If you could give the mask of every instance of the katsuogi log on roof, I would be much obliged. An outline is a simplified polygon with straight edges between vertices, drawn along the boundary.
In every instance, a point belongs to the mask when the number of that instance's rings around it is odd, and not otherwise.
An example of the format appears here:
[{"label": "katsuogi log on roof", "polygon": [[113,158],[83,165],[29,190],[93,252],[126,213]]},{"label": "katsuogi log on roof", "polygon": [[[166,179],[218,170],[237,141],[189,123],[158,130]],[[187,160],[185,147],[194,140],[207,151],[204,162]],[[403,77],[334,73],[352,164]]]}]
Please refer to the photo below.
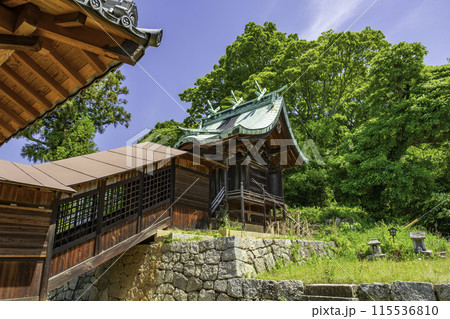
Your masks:
[{"label": "katsuogi log on roof", "polygon": [[138,14],[135,4],[127,0],[0,0],[0,145],[34,122],[101,78],[124,63],[134,65],[142,58],[148,46],[158,47],[162,38],[162,30],[150,30],[137,28]]}]

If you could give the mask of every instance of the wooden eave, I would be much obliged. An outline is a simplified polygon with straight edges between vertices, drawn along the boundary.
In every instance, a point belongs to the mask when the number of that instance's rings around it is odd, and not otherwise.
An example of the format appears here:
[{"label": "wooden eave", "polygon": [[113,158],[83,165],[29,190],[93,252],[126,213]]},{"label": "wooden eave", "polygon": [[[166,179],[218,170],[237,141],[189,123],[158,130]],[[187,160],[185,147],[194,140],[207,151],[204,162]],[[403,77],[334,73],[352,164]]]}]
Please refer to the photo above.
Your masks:
[{"label": "wooden eave", "polygon": [[146,47],[153,45],[154,35],[147,30],[132,28],[126,28],[110,21],[99,13],[83,4],[83,0],[0,0],[0,145],[18,134],[27,127],[99,80],[124,63],[134,65],[144,55]]}]

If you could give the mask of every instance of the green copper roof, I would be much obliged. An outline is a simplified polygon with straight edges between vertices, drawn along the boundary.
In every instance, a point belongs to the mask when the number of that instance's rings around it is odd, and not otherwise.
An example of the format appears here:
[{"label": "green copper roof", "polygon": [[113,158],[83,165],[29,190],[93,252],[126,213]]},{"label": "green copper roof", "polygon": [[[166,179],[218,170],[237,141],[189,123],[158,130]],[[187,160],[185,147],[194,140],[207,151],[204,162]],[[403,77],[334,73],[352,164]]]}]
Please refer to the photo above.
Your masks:
[{"label": "green copper roof", "polygon": [[288,128],[290,137],[294,142],[294,146],[305,163],[309,161],[302,153],[293,134],[288,117],[288,115],[283,97],[278,94],[281,90],[265,95],[261,100],[256,99],[241,105],[234,109],[228,109],[210,116],[201,120],[201,125],[199,129],[183,129],[187,132],[178,142],[175,147],[179,147],[187,143],[196,143],[202,145],[216,142],[238,134],[245,135],[262,135],[271,132],[274,128],[280,117],[283,115]]}]

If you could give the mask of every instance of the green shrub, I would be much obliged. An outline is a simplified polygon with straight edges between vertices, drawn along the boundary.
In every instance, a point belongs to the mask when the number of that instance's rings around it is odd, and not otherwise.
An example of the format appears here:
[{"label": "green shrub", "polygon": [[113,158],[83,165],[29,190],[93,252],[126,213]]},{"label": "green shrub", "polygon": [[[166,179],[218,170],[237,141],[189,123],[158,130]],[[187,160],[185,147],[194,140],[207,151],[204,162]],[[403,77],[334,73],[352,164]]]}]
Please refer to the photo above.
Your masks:
[{"label": "green shrub", "polygon": [[[381,248],[383,253],[387,255],[386,259],[398,260],[410,260],[417,259],[420,255],[413,253],[413,243],[409,236],[409,232],[413,230],[423,230],[423,227],[416,227],[412,229],[405,229],[400,226],[396,226],[397,232],[394,242],[390,234],[389,229],[394,226],[380,222],[369,228],[365,227],[358,223],[351,225],[347,223],[341,223],[338,228],[335,224],[322,226],[316,231],[315,238],[320,240],[333,241],[336,243],[337,247],[334,252],[336,256],[345,258],[347,260],[358,260],[358,256],[366,257],[371,253],[370,248],[367,244],[371,238],[377,238],[381,243]],[[450,248],[445,239],[427,231],[425,242],[427,249],[434,251],[448,251]]]},{"label": "green shrub", "polygon": [[300,216],[303,221],[307,221],[310,223],[324,223],[326,220],[339,218],[352,220],[364,225],[369,225],[373,222],[368,215],[366,211],[359,207],[351,207],[341,206],[334,204],[329,207],[321,208],[317,207],[313,207],[291,208],[290,211],[296,211],[300,212]]}]

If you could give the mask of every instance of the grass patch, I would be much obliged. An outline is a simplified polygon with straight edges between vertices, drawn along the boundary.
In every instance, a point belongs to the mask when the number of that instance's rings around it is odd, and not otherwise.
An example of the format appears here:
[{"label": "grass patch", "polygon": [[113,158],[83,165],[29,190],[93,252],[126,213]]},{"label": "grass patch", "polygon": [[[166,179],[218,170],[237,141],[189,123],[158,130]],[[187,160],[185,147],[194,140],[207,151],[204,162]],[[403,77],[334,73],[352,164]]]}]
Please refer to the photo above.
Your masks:
[{"label": "grass patch", "polygon": [[[450,283],[450,258],[443,259],[436,256],[427,257],[414,253],[412,241],[409,237],[409,231],[413,230],[395,226],[398,230],[394,243],[388,229],[393,226],[382,223],[367,225],[342,223],[338,226],[334,224],[319,227],[314,234],[314,240],[334,241],[338,247],[331,251],[332,258],[326,257],[311,257],[307,262],[286,264],[278,263],[271,271],[261,274],[257,278],[269,280],[300,280],[306,283],[358,283],[408,281],[439,283]],[[446,240],[438,235],[427,232],[425,241],[426,248],[434,252],[441,251],[449,252],[450,248]],[[368,262],[367,256],[371,253],[367,243],[372,238],[377,238],[381,243],[382,252],[386,254],[386,258]],[[295,244],[292,248],[292,254],[295,255]]]},{"label": "grass patch", "polygon": [[290,264],[259,275],[257,278],[269,280],[300,280],[307,284],[312,283],[326,283],[343,284],[381,282],[405,281],[426,282],[437,284],[450,282],[450,259],[439,259],[413,260],[397,262],[389,260],[365,261],[357,262],[344,260],[341,258],[334,261],[331,259],[322,258],[324,259],[311,261],[301,264]]}]

